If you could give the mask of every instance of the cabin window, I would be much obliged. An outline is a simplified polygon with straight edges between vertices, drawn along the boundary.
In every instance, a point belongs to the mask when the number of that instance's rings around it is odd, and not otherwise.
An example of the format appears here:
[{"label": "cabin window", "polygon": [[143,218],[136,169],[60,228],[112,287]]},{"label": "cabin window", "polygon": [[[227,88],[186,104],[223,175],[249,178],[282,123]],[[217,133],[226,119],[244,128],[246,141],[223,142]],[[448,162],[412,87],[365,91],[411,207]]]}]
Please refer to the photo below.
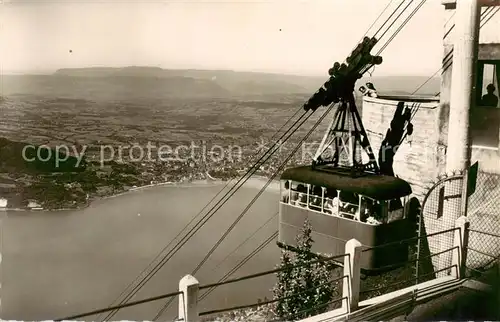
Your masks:
[{"label": "cabin window", "polygon": [[[289,195],[288,202],[286,201],[286,197],[283,196],[286,195],[286,192],[282,192],[281,201],[289,204],[298,206],[307,207],[308,201],[308,185],[303,183],[298,182],[288,181],[289,183],[288,188],[289,186]],[[282,191],[286,189],[286,183],[283,183],[283,187]]]},{"label": "cabin window", "polygon": [[339,199],[339,214],[343,217],[351,219],[359,219],[359,209],[360,197],[357,193],[344,192],[340,192]]},{"label": "cabin window", "polygon": [[323,212],[327,214],[336,215],[338,216],[339,212],[338,192],[336,189],[330,188],[325,188],[324,191],[324,199]]},{"label": "cabin window", "polygon": [[317,211],[321,211],[324,205],[323,200],[323,188],[320,186],[314,186],[310,185],[309,195],[308,206],[311,209]]},{"label": "cabin window", "polygon": [[473,147],[493,148],[497,149],[499,147],[500,127],[500,123],[499,90],[498,86],[500,79],[500,60],[479,60],[476,83],[476,104],[471,109],[471,115],[470,126]]},{"label": "cabin window", "polygon": [[407,197],[384,201],[376,200],[359,194],[303,183],[286,180],[281,182],[281,202],[299,207],[306,208],[317,212],[359,221],[365,223],[375,225],[389,222],[405,218],[406,214],[405,208]]}]

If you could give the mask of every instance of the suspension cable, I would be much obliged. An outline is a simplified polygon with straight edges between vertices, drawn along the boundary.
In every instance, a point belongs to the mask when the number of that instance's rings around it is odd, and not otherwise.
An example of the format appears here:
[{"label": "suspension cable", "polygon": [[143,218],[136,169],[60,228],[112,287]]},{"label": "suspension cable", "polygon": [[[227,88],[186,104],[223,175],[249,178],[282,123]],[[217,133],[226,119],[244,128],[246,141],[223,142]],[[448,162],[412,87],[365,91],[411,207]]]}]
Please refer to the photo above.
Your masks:
[{"label": "suspension cable", "polygon": [[[217,283],[221,283],[224,282],[243,266],[263,249],[273,241],[278,235],[278,231],[275,231],[273,234],[249,254],[234,267],[221,278],[219,280]],[[208,290],[200,296],[200,301],[207,297],[216,287],[214,286]]]},{"label": "suspension cable", "polygon": [[[229,183],[229,181],[224,188],[205,206],[200,213],[191,220],[188,224],[170,243],[158,254],[150,265],[142,272],[141,273],[132,284],[127,287],[127,290],[144,272],[144,271],[148,269],[152,264],[165,250],[167,248],[172,244],[175,239],[179,237],[182,232],[186,230],[189,225],[199,216],[204,209],[206,209],[209,204],[225,189]],[[403,0],[393,13],[391,15],[377,31],[375,34],[378,34],[380,31],[397,11],[402,5],[405,1]],[[372,25],[370,28],[380,19],[380,17],[386,10],[389,7],[390,3],[389,3],[376,20]],[[392,26],[402,13],[400,13],[398,17],[394,20],[384,33],[381,38],[385,35],[390,28]],[[297,111],[285,124],[282,128],[299,112]],[[299,119],[300,120],[305,114],[305,112]],[[223,198],[229,194],[230,193],[226,193],[226,194]],[[408,6],[407,4],[407,7],[402,11],[404,12]],[[203,220],[203,219],[198,222],[198,224]],[[124,293],[123,291],[122,293],[119,297]],[[281,129],[277,131],[279,132]],[[268,150],[268,151],[272,149],[272,148]],[[238,188],[236,190],[240,188],[238,186]],[[298,120],[295,122],[297,123]],[[247,173],[249,172],[248,170]]]},{"label": "suspension cable", "polygon": [[[304,112],[281,137],[278,141],[274,143],[272,147],[266,151],[254,165],[250,168],[247,171],[225,195],[196,223],[187,234],[188,234],[204,220],[207,216],[211,217],[210,213],[215,207],[221,203],[223,199],[231,193],[231,195],[223,201],[222,206],[249,178],[248,176],[243,183],[239,183],[248,175],[252,175],[257,169],[262,160],[280,141],[304,116],[308,112]],[[168,243],[144,271],[137,277],[135,281],[131,283],[127,289],[137,281],[140,277],[165,251],[190,225],[196,218],[200,216],[204,209],[206,209],[210,204],[231,182],[227,182],[226,184],[212,200],[185,226],[181,232]],[[162,264],[163,261],[168,254],[163,257],[163,259],[136,285],[130,292],[126,298],[121,301],[122,304],[127,301],[140,290],[151,277],[149,276],[153,271],[157,271],[159,266],[163,267],[166,262]],[[281,132],[284,127],[300,112],[301,108],[296,111],[278,131],[272,136],[274,137]],[[111,312],[104,320],[109,320],[117,312]],[[186,236],[174,246],[174,250],[181,243]],[[206,223],[206,219],[202,226]],[[126,289],[122,294],[126,292]],[[271,153],[268,158],[272,155]]]},{"label": "suspension cable", "polygon": [[[377,53],[378,56],[392,41],[406,25],[426,2],[426,0],[422,0],[417,6],[404,21],[396,31],[396,32],[392,34],[392,35],[389,39],[384,45]],[[408,6],[404,8],[406,9]]]},{"label": "suspension cable", "polygon": [[[496,14],[500,9],[500,7],[496,7],[494,10],[495,10],[495,12],[489,16],[485,22],[481,25],[480,24],[480,28],[487,24],[493,16],[497,15]],[[493,10],[489,11],[492,12]],[[494,7],[489,7],[492,8]]]},{"label": "suspension cable", "polygon": [[[402,6],[406,0],[402,0],[402,1],[393,11],[390,15],[378,29],[373,35],[374,38],[376,38],[378,33],[383,29],[383,28]],[[376,23],[387,10],[394,0],[391,0],[377,17],[365,33],[364,35],[358,43],[362,41]],[[398,18],[396,18],[387,29],[386,32],[387,32],[397,19]],[[385,34],[385,32],[381,37],[376,40],[380,41]],[[355,50],[355,46],[351,51]],[[346,59],[344,59],[344,62],[346,62]]]},{"label": "suspension cable", "polygon": [[[231,192],[226,193],[220,201],[215,205],[198,222],[174,247],[174,249],[170,250],[163,258],[161,262],[157,264],[151,272],[142,280],[140,284],[135,287],[123,301],[127,301],[137,293],[164,265],[190,240],[206,223],[229,199],[250,177],[254,173],[257,171],[258,167],[256,166],[246,171],[251,175],[247,177],[243,176],[238,182],[239,184],[243,179],[243,183]],[[307,112],[304,112],[285,133],[281,136],[280,141],[286,136],[288,137],[283,141],[287,141],[295,132],[299,127],[307,121],[312,114],[310,114],[303,120],[302,120]],[[267,161],[277,150],[277,147],[269,156],[263,155],[260,159],[266,157],[262,163]],[[114,312],[104,320],[109,320],[117,312]],[[277,144],[276,142],[267,152],[271,151]],[[227,195],[228,197],[222,203],[222,201]],[[296,127],[297,123],[301,121],[301,123]],[[294,130],[289,134],[289,133],[292,129]]]},{"label": "suspension cable", "polygon": [[[228,180],[222,189],[200,210],[197,215],[193,217],[175,237],[171,239],[169,243],[165,246],[162,249],[154,258],[146,268],[142,270],[139,274],[120,294],[113,302],[112,305],[131,288],[133,284],[137,282],[142,275],[149,269],[153,266],[154,262],[165,252],[182,233],[186,231],[188,227],[192,224],[215,199],[232,183],[233,180]],[[274,139],[284,128],[301,110],[300,107],[273,135],[270,140],[274,142]],[[264,153],[262,157],[256,161],[252,167],[248,169],[246,173],[238,181],[233,188],[254,168],[255,168],[262,159],[269,151],[269,150]],[[108,315],[107,320],[111,317]],[[220,199],[224,198],[224,196]]]},{"label": "suspension cable", "polygon": [[[217,284],[225,282],[228,278],[244,265],[252,258],[256,255],[266,247],[278,236],[278,232],[276,231],[265,240],[255,249],[242,260],[231,270],[229,274],[224,275],[224,277],[218,280]],[[170,298],[164,306],[158,312],[152,321],[157,321],[163,314],[172,302],[173,302],[174,298]],[[214,290],[215,290],[216,286],[214,286],[201,295],[198,301],[200,302]]]},{"label": "suspension cable", "polygon": [[[416,89],[411,95],[413,95],[419,91],[422,88],[432,79],[439,73],[444,73],[452,65],[453,55],[453,49],[451,49],[449,53],[446,54],[442,61],[442,66],[431,76]],[[481,13],[480,20],[480,25],[479,29],[483,28],[497,12],[500,11],[500,7],[497,7],[495,12],[488,17],[487,17],[489,13],[493,11],[488,9],[492,9],[495,7],[488,7],[485,11]],[[455,24],[453,24],[447,32],[446,35],[448,35],[450,31],[454,28]],[[449,22],[453,16],[448,20]],[[436,95],[440,95],[440,92],[437,94]]]},{"label": "suspension cable", "polygon": [[[443,40],[447,38],[446,37],[451,33],[451,31],[454,29],[455,25],[454,23],[448,30],[443,37]],[[457,12],[453,12],[453,13],[447,21],[446,20],[445,27],[446,27],[449,22],[453,19],[456,13]]]},{"label": "suspension cable", "polygon": [[[246,212],[260,194],[251,202],[251,203],[244,212],[239,216],[233,224],[226,232],[212,249],[197,267],[194,273],[197,272],[210,256],[213,252],[220,244],[234,227],[238,223],[241,218]],[[384,12],[385,12],[392,2],[392,0],[389,3],[379,15],[369,28],[363,37],[364,37],[380,18]],[[388,21],[397,11],[402,5],[404,2],[403,0],[398,7],[391,15],[381,27],[377,30],[376,35],[383,27]],[[408,5],[393,22],[382,36],[383,37],[403,12],[407,9],[409,5]],[[263,188],[267,187],[267,185]]]},{"label": "suspension cable", "polygon": [[[426,0],[422,0],[420,3],[410,14],[399,27],[392,35],[390,38],[382,47],[376,54],[377,56],[381,54],[394,39],[405,26],[424,4],[425,4]],[[370,69],[373,65],[369,65],[362,71],[362,75],[363,74]],[[409,5],[407,5],[404,11],[398,15],[398,19],[400,17],[403,12],[407,9]]]},{"label": "suspension cable", "polygon": [[229,257],[235,253],[245,244],[252,238],[261,230],[266,226],[274,219],[278,216],[279,212],[277,212],[258,228],[249,236],[229,253],[211,270],[214,271],[220,267]]},{"label": "suspension cable", "polygon": [[[394,15],[398,11],[400,7],[404,4],[405,0],[402,0],[400,4],[397,7],[386,20],[379,28],[375,33],[373,37],[375,37],[376,38],[378,34]],[[396,18],[386,30],[378,40],[382,39],[385,34],[395,22],[398,18]],[[404,12],[406,8],[402,11]],[[410,4],[411,2],[414,0],[411,0]]]},{"label": "suspension cable", "polygon": [[[392,27],[398,20],[401,16],[408,8],[413,2],[415,0],[410,0],[409,2],[404,8],[397,16],[381,35],[380,38],[381,39],[387,34]],[[400,7],[406,1],[404,0],[400,3]],[[394,14],[397,12],[396,10],[392,13]],[[399,9],[399,6],[398,7]]]},{"label": "suspension cable", "polygon": [[[252,200],[221,237],[195,269],[192,274],[192,275],[196,274],[203,265],[210,257],[213,253],[220,245],[239,222],[269,185],[280,172],[284,169],[288,162],[295,154],[301,146],[303,142],[307,139],[322,121],[326,117],[336,104],[332,103],[328,108],[309,131],[306,136],[301,139],[294,149],[282,163],[280,166],[268,180],[266,184]],[[309,118],[306,118],[305,122]]]},{"label": "suspension cable", "polygon": [[90,316],[109,311],[116,309],[129,307],[147,303],[160,300],[161,299],[170,298],[174,298],[183,293],[179,291],[174,292],[160,295],[128,303],[96,310],[63,318],[53,320],[57,322],[63,321],[74,320],[84,317]]},{"label": "suspension cable", "polygon": [[[401,27],[397,30],[396,35],[397,35],[406,24],[420,8],[425,2],[425,0],[423,0],[419,6],[415,9],[405,21]],[[219,242],[218,242],[205,258],[199,266],[195,271],[197,271],[220,244]],[[381,37],[382,38],[402,14],[409,7],[409,3],[391,24]],[[383,51],[388,44],[394,39],[395,35],[392,36],[392,37],[386,44],[379,52],[379,53]],[[231,226],[228,233],[227,231],[225,235],[223,235],[222,240],[226,237],[229,232],[235,227]],[[391,16],[395,13],[404,2],[404,0],[400,5]],[[238,217],[236,223],[242,218]],[[247,212],[247,208],[244,213],[242,215]],[[413,0],[410,3],[413,2]],[[381,30],[381,28],[378,29]]]},{"label": "suspension cable", "polygon": [[[388,4],[386,6],[379,14],[377,17],[372,23],[358,42],[357,44],[363,41],[364,37],[366,37],[373,27],[378,21],[381,17],[387,10],[394,0],[390,0]],[[352,51],[356,48],[354,47],[353,47]],[[388,21],[386,19],[386,21],[384,24]]]}]

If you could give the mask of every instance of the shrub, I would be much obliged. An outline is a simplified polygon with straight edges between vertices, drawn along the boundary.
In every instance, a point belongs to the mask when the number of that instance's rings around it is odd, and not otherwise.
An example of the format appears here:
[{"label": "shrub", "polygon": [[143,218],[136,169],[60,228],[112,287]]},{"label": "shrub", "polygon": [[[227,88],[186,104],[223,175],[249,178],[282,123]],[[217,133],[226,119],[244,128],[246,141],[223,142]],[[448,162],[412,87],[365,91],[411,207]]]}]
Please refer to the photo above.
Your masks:
[{"label": "shrub", "polygon": [[275,312],[278,317],[285,320],[292,320],[301,319],[322,313],[328,310],[328,303],[332,301],[335,290],[333,283],[328,282],[331,278],[334,266],[327,262],[316,260],[316,256],[311,252],[313,241],[311,237],[311,226],[307,218],[300,233],[297,237],[297,252],[293,253],[286,250],[282,250],[281,261],[279,267],[283,269],[277,273],[277,283],[273,291],[275,300],[281,299],[275,304]]}]

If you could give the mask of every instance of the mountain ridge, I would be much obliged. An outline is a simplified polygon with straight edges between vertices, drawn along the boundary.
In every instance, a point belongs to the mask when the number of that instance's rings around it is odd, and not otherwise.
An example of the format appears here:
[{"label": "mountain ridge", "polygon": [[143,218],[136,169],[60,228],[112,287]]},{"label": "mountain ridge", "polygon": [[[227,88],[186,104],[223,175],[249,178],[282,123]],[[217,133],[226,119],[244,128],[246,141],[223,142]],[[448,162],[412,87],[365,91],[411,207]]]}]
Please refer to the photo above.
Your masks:
[{"label": "mountain ridge", "polygon": [[[128,66],[124,67],[99,67],[67,68],[59,69],[51,75],[55,76],[108,78],[131,77],[167,79],[178,77],[212,81],[230,92],[242,93],[246,91],[252,93],[314,93],[328,78],[327,74],[323,77],[317,76],[307,76],[261,72],[228,70],[190,69],[166,69],[150,66]],[[403,94],[410,94],[426,81],[429,80],[419,93],[434,94],[439,91],[440,79],[436,77],[431,78],[424,76],[401,75],[403,76],[382,76],[364,77],[357,83],[371,81],[379,91],[383,92]]]},{"label": "mountain ridge", "polygon": [[[175,98],[179,99],[204,98],[259,97],[272,95],[274,98],[292,95],[298,95],[305,98],[310,96],[320,88],[328,78],[327,74],[323,77],[226,70],[180,69],[164,69],[157,67],[127,66],[129,67],[107,67],[65,68],[48,75],[17,75],[3,76],[2,81],[3,95],[24,94],[35,94],[44,95],[48,93],[54,96],[67,97],[89,97],[106,99],[155,98]],[[374,76],[361,78],[356,85],[356,89],[368,81],[372,82],[381,95],[406,95],[411,94],[426,81],[429,82],[416,94],[423,95],[434,95],[440,90],[440,78],[430,79],[424,76]]]}]

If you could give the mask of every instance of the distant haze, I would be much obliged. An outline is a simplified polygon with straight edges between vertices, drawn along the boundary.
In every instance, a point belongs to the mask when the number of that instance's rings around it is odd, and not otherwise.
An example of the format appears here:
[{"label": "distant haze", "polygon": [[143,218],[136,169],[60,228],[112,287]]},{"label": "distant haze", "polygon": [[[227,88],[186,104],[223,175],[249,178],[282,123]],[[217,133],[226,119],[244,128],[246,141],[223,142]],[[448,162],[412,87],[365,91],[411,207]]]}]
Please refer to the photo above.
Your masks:
[{"label": "distant haze", "polygon": [[[180,98],[185,99],[207,97],[215,97],[222,98],[235,96],[268,95],[300,95],[302,100],[311,95],[327,80],[327,76],[321,77],[303,76],[267,73],[239,72],[227,70],[165,69],[154,67],[129,66],[122,68],[103,67],[93,68],[61,69],[50,75],[4,76],[2,80],[2,95],[27,94],[65,97],[102,99],[143,97],[168,98]],[[429,78],[422,76],[374,76],[359,80],[357,86],[361,85],[370,80],[381,94],[411,94]],[[432,78],[417,94],[434,94],[438,92],[440,82],[439,78]]]},{"label": "distant haze", "polygon": [[[60,1],[45,0],[31,1],[3,1],[0,13],[2,24],[0,32],[0,58],[3,74],[16,73],[51,73],[60,68],[92,67],[105,66],[120,67],[137,65],[181,69],[223,69],[282,73],[304,75],[324,75],[334,62],[345,59],[389,1],[385,0],[316,0],[312,1],[286,0],[257,1],[253,0],[199,1],[120,1],[116,0]],[[384,63],[376,69],[374,76],[407,75],[430,76],[441,66],[444,8],[438,0],[427,2],[383,53]],[[369,35],[373,34],[399,3],[393,2],[382,18],[372,29]],[[400,25],[396,24],[375,49],[379,48]],[[412,4],[403,16],[402,21],[417,4]]]}]

